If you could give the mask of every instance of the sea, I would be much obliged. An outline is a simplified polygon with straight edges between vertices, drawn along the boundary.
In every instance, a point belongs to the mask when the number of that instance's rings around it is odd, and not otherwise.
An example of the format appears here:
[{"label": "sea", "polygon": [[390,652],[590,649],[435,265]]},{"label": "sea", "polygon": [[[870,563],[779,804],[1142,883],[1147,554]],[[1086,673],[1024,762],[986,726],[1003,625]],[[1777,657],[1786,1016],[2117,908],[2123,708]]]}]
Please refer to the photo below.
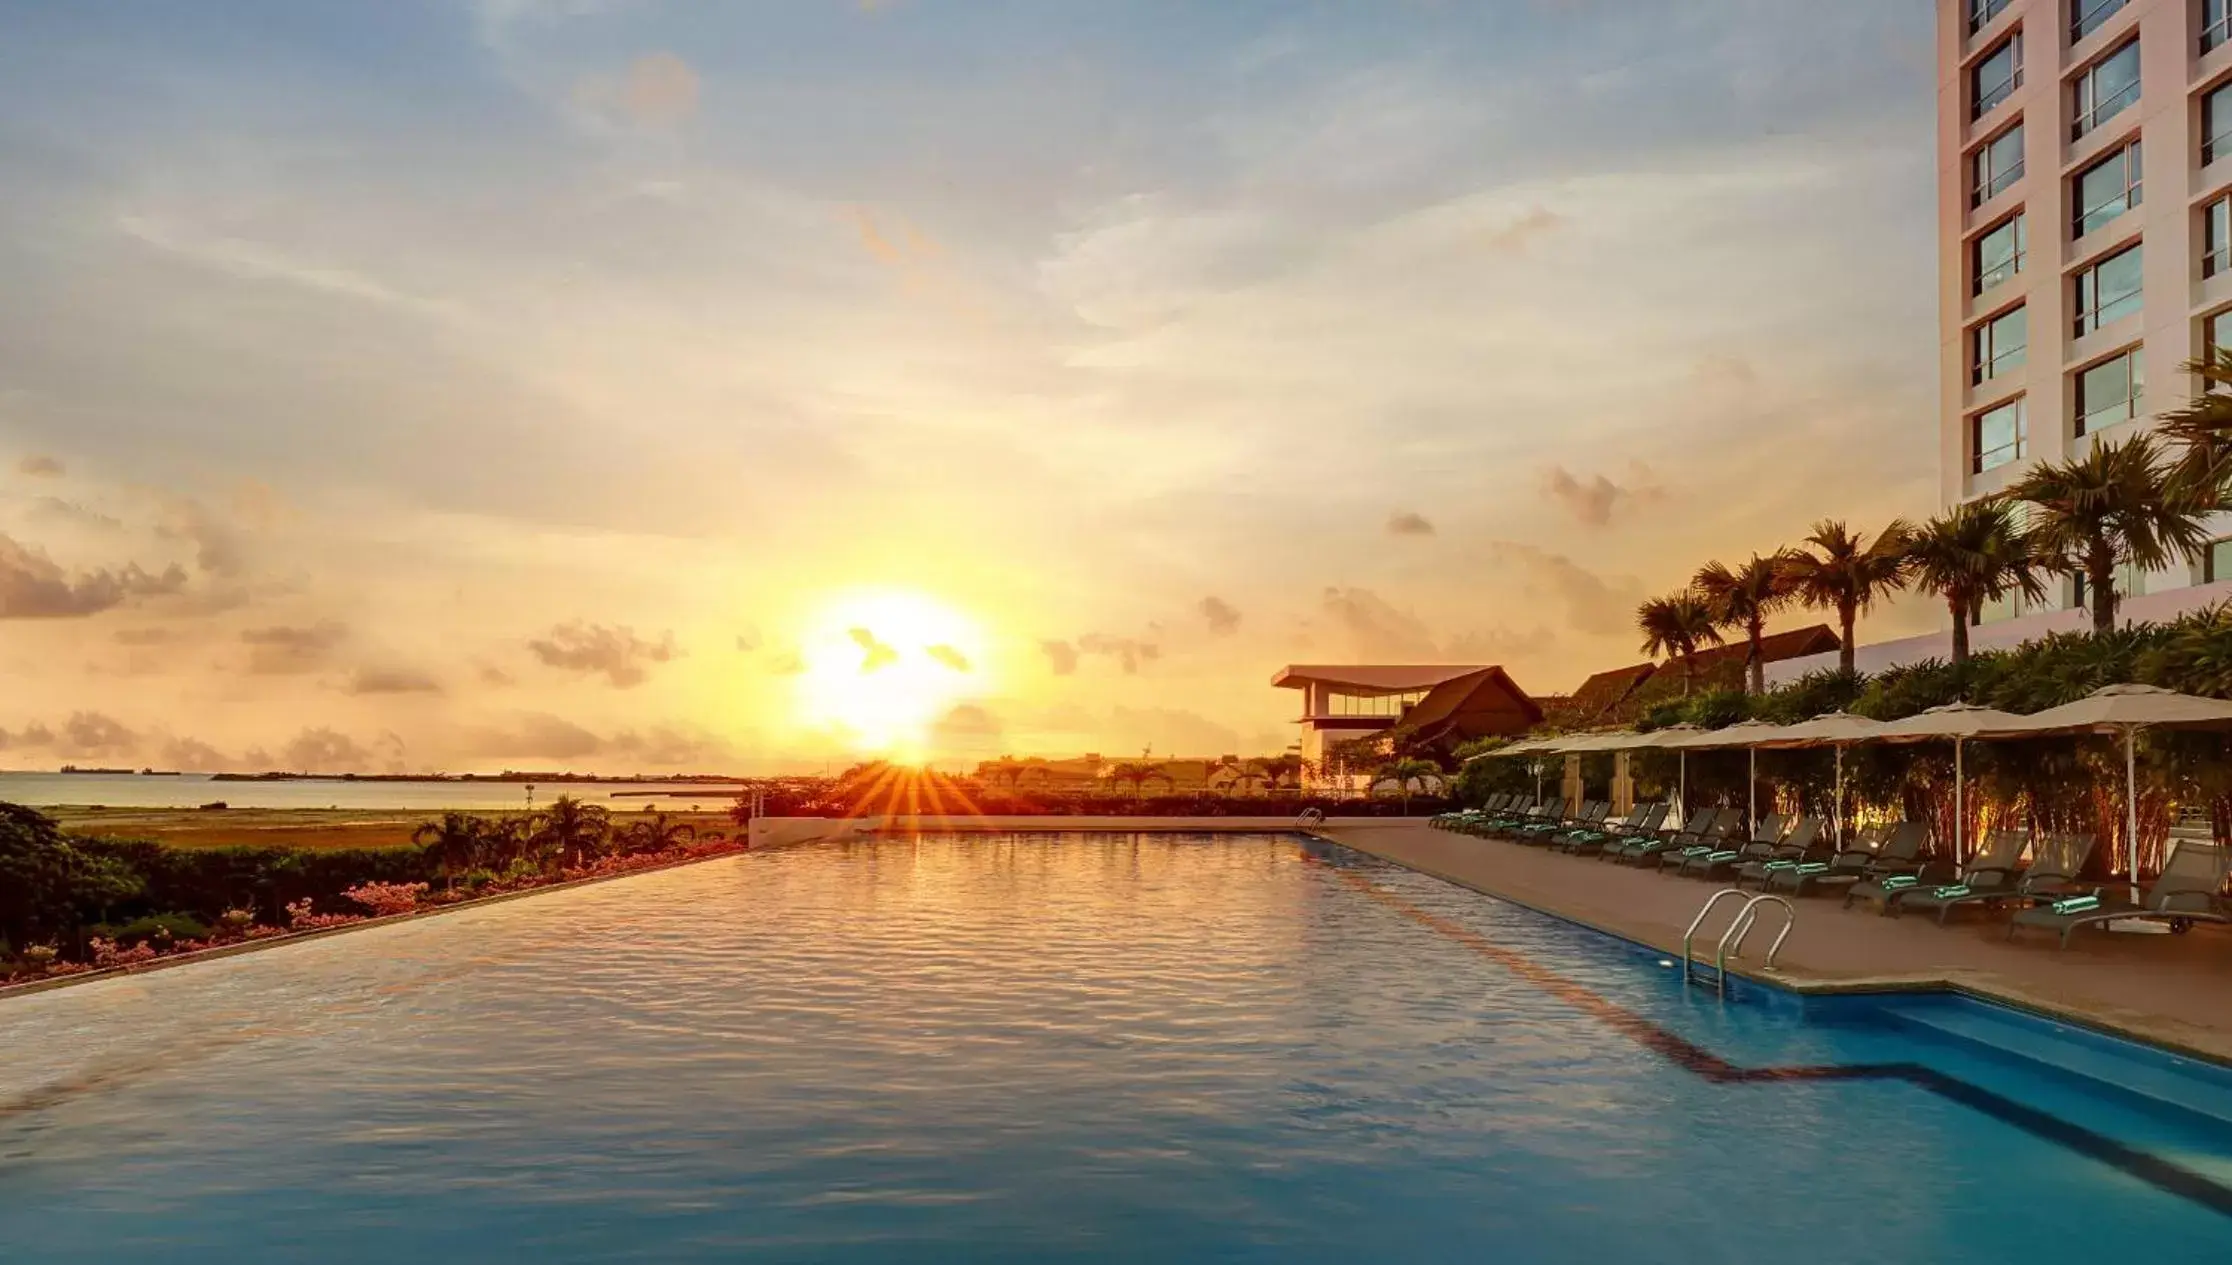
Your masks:
[{"label": "sea", "polygon": [[617,782],[563,781],[536,783],[475,779],[377,780],[312,777],[264,780],[219,780],[210,774],[74,773],[0,772],[0,801],[35,807],[192,808],[219,802],[233,809],[338,809],[404,811],[458,809],[494,811],[543,807],[561,795],[630,812],[647,806],[673,812],[726,810],[740,793],[737,785],[639,781]]}]

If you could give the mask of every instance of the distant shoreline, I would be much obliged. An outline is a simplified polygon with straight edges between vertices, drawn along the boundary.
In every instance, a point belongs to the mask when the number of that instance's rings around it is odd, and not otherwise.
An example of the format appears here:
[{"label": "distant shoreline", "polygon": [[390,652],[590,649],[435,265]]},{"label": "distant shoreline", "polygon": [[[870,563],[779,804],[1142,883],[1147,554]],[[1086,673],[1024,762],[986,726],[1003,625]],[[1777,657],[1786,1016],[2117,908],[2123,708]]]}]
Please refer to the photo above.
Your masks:
[{"label": "distant shoreline", "polygon": [[[373,774],[266,771],[260,772],[220,772],[204,774],[211,782],[259,782],[310,781],[432,783],[565,784],[711,786],[746,785],[755,780],[737,775],[699,774],[654,775],[635,774],[609,775],[551,772],[545,773],[508,771],[496,774],[446,773]],[[0,776],[87,776],[174,777],[187,776],[188,772],[176,770],[78,767],[65,765],[55,770],[0,770]]]}]

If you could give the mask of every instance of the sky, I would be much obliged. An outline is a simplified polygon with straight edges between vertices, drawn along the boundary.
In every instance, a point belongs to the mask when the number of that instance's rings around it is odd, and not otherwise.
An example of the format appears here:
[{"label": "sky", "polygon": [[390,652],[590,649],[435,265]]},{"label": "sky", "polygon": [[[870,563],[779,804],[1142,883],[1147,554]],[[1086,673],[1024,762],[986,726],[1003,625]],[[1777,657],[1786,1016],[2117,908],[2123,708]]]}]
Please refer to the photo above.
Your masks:
[{"label": "sky", "polygon": [[[1498,662],[1538,694],[1639,659],[1632,609],[1711,560],[1776,549],[1828,514],[1867,528],[1934,509],[1936,481],[1932,6],[1924,0],[1390,0],[1376,4],[1061,0],[466,0],[0,3],[0,769],[82,764],[342,770],[806,770],[873,754],[950,765],[1003,754],[1266,755],[1292,742],[1296,697],[1267,684],[1286,662]],[[1871,638],[1928,628],[1927,604],[1904,603],[1864,626]]]}]

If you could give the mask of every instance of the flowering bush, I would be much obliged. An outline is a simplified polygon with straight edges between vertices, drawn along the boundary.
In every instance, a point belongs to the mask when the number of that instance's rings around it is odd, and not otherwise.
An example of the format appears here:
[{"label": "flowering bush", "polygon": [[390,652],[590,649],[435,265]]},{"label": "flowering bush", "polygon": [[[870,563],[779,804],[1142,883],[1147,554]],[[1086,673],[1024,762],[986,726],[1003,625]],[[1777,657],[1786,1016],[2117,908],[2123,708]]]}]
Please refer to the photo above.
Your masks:
[{"label": "flowering bush", "polygon": [[99,937],[94,937],[88,942],[94,967],[104,969],[130,965],[151,960],[159,956],[158,949],[152,944],[145,942],[122,948],[114,941]]},{"label": "flowering bush", "polygon": [[386,916],[411,912],[417,908],[421,897],[430,889],[427,883],[401,883],[367,882],[345,890],[343,896],[369,911],[372,916]]},{"label": "flowering bush", "polygon": [[360,916],[347,914],[319,914],[314,911],[309,897],[285,905],[290,930],[301,932],[351,924],[363,920]]}]

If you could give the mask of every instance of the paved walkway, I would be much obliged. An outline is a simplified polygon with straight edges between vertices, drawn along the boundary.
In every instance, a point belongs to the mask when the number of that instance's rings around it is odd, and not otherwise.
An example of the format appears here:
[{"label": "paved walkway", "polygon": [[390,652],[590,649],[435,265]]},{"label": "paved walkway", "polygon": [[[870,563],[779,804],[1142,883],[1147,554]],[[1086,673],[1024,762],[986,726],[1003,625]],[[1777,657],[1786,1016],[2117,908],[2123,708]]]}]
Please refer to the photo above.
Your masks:
[{"label": "paved walkway", "polygon": [[[1871,906],[1842,909],[1836,897],[1798,901],[1799,919],[1770,979],[1806,990],[1952,985],[2232,1063],[2232,928],[2202,925],[2183,937],[2082,932],[2064,953],[2045,932],[2027,932],[2010,944],[2000,918],[1975,915],[1946,928],[1927,917],[1880,918]],[[1431,829],[1417,820],[1335,820],[1318,831],[1330,839],[1404,866],[1676,953],[1686,926],[1714,887],[1695,880]]]}]

